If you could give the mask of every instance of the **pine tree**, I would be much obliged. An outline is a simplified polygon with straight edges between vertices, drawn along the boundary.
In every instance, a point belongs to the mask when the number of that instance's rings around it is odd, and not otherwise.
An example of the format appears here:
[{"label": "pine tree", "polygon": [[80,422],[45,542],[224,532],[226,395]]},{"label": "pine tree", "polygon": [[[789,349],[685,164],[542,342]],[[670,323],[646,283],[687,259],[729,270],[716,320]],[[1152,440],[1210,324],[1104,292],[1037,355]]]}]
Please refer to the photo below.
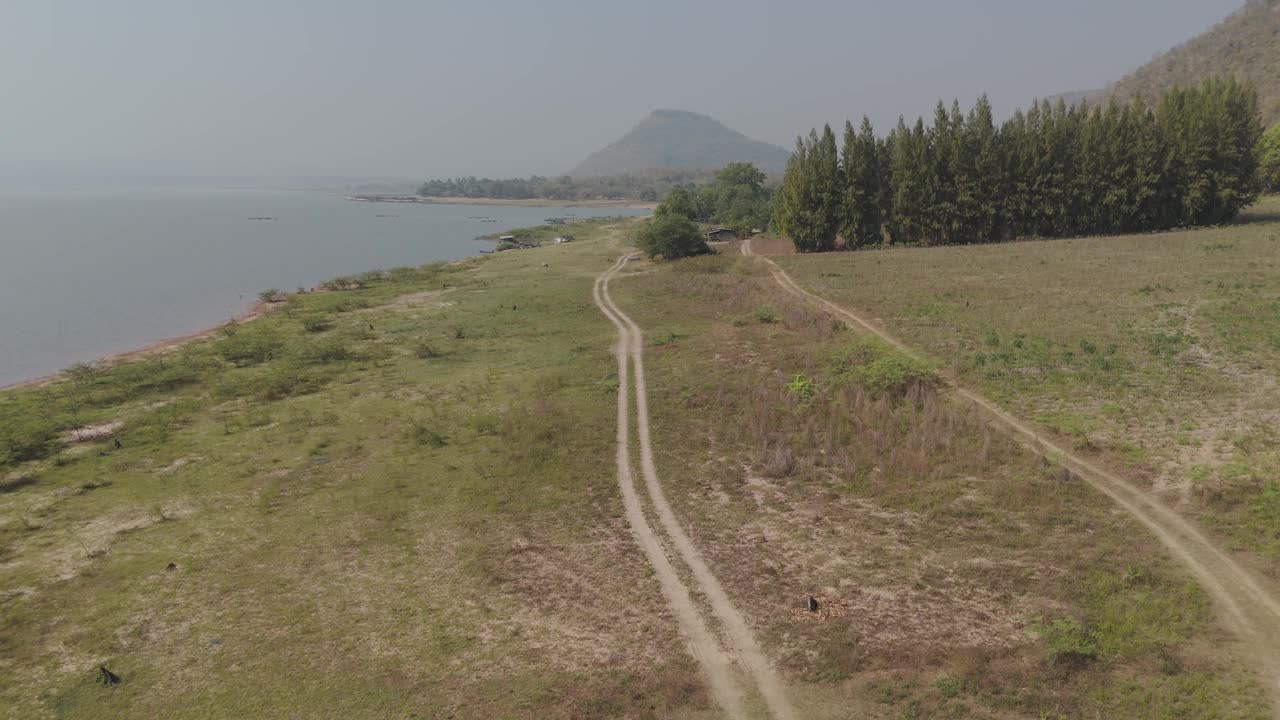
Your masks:
[{"label": "pine tree", "polygon": [[772,227],[780,233],[793,239],[797,251],[803,252],[807,251],[798,238],[803,215],[806,211],[804,189],[808,163],[808,150],[803,138],[797,137],[795,149],[788,160],[782,182],[774,200],[771,223]]},{"label": "pine tree", "polygon": [[840,231],[848,248],[877,244],[881,239],[880,194],[881,173],[879,167],[879,149],[870,121],[864,115],[860,132],[856,135],[851,123],[846,121],[842,157],[842,165],[844,184],[844,223]]},{"label": "pine tree", "polygon": [[815,202],[808,230],[813,250],[823,252],[835,249],[842,218],[843,195],[842,190],[843,185],[839,164],[839,154],[834,134],[829,125],[825,125],[821,136],[815,139],[813,147],[810,152],[811,170],[808,176],[810,183],[810,193]]},{"label": "pine tree", "polygon": [[991,106],[985,93],[978,100],[965,123],[964,142],[968,149],[965,167],[971,174],[971,185],[969,191],[972,195],[967,205],[968,242],[990,242],[1000,239],[1000,227],[1003,210],[1003,191],[1004,187],[1002,149],[995,125]]},{"label": "pine tree", "polygon": [[918,243],[922,234],[920,224],[921,168],[919,163],[922,154],[916,147],[923,142],[922,130],[918,135],[906,127],[904,118],[900,117],[897,128],[891,140],[892,155],[891,160],[891,232],[894,243]]},{"label": "pine tree", "polygon": [[1280,138],[1262,139],[1256,92],[1232,79],[1167,92],[1153,111],[1141,98],[1130,104],[1095,108],[1037,101],[996,128],[988,99],[982,96],[966,116],[955,101],[949,111],[939,102],[930,127],[920,118],[910,127],[903,117],[885,139],[877,139],[866,117],[859,132],[847,121],[841,153],[829,127],[800,139],[775,204],[776,224],[790,234],[801,251],[831,250],[838,230],[851,248],[882,242],[928,244],[988,241],[1030,236],[1057,237],[1093,233],[1119,233],[1226,222],[1255,200],[1261,188],[1260,163],[1280,164]]}]

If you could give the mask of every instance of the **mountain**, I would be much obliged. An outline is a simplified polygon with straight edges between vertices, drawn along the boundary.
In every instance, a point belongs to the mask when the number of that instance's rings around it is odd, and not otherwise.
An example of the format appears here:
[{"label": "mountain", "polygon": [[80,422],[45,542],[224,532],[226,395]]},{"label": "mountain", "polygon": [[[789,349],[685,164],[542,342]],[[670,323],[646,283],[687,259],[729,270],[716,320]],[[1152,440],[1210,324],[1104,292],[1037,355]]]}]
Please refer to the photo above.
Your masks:
[{"label": "mountain", "polygon": [[729,163],[742,161],[754,163],[766,173],[782,173],[791,153],[780,147],[751,139],[708,116],[686,111],[661,109],[651,113],[621,139],[591,154],[569,173],[575,177],[609,176],[663,168],[718,169]]},{"label": "mountain", "polygon": [[1244,7],[1204,33],[1168,51],[1113,85],[1103,96],[1128,100],[1139,94],[1151,101],[1175,85],[1187,86],[1214,76],[1233,76],[1253,83],[1259,92],[1261,109],[1267,126],[1280,121],[1280,0],[1250,0]]}]

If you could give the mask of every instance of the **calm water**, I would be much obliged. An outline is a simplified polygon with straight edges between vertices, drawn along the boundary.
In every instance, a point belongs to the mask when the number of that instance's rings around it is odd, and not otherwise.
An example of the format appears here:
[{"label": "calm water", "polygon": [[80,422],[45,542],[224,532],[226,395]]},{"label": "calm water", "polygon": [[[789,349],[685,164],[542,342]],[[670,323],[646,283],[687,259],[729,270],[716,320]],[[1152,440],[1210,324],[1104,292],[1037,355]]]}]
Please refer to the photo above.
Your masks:
[{"label": "calm water", "polygon": [[[430,205],[350,202],[336,194],[280,191],[152,190],[0,192],[0,386],[53,372],[74,364],[221,323],[244,309],[262,289],[309,287],[336,275],[464,257],[492,247],[474,237],[516,227],[540,224],[548,217],[640,214],[644,210]],[[486,216],[498,222],[484,222],[472,216]],[[275,217],[271,222],[250,217]]]}]

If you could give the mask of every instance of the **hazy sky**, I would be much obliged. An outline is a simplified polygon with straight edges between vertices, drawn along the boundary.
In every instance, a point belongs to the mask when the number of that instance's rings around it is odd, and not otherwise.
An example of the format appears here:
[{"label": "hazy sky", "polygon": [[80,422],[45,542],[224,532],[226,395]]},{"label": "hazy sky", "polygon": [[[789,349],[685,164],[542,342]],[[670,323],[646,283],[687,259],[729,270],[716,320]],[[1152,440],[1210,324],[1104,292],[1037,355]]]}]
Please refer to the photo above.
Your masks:
[{"label": "hazy sky", "polygon": [[6,0],[0,4],[0,176],[129,173],[258,176],[334,175],[421,178],[467,174],[511,175],[563,173],[590,151],[620,136],[653,108],[668,107],[707,113],[753,137],[790,147],[796,134],[814,125],[868,113],[880,128],[900,114],[927,114],[938,98],[958,96],[965,105],[985,90],[1002,114],[1038,95],[1102,86],[1244,5],[1242,0],[868,0],[811,1],[695,0],[358,1],[210,0]]}]

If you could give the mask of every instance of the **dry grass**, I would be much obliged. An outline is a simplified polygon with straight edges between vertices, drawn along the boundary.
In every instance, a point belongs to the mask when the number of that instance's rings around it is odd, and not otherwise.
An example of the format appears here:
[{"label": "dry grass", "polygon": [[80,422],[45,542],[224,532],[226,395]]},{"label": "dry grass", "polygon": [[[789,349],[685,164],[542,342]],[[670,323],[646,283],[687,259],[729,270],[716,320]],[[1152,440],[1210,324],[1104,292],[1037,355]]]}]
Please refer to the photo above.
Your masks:
[{"label": "dry grass", "polygon": [[1176,233],[924,250],[913,249],[780,259],[790,273],[813,291],[869,315],[1011,409],[1157,491],[1220,530],[1237,545],[1261,551],[1273,568],[1280,559],[1280,513],[1273,481],[1280,469],[1276,430],[1280,412],[1280,202],[1273,198],[1255,208],[1234,226]]},{"label": "dry grass", "polygon": [[[867,717],[1074,717],[1100,713],[1115,717],[1264,717],[1265,697],[1227,656],[1213,649],[1206,597],[1139,527],[1071,474],[1042,462],[986,426],[975,412],[940,395],[926,373],[784,294],[748,260],[724,257],[690,261],[681,268],[620,284],[614,295],[648,332],[649,378],[661,476],[669,479],[669,495],[736,602],[742,605],[793,682],[806,712],[816,717],[838,717],[852,706]],[[743,323],[736,320],[764,305],[776,311],[777,323]],[[810,616],[802,607],[807,595],[821,596],[826,612]],[[1063,626],[1079,629],[1077,635],[1054,633]]]}]

